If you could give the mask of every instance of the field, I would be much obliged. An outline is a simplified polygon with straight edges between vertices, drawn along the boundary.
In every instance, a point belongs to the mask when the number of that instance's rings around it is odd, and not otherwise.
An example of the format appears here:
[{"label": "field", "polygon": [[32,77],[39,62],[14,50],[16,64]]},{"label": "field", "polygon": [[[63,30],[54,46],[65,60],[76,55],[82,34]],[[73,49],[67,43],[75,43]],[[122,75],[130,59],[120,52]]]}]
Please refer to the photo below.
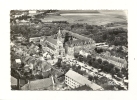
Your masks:
[{"label": "field", "polygon": [[125,15],[123,13],[112,11],[101,11],[98,13],[93,13],[95,12],[91,13],[93,12],[89,13],[61,13],[61,16],[57,16],[53,15],[45,16],[44,20],[49,21],[68,21],[70,23],[86,23],[92,25],[103,25],[108,23],[119,22],[125,22],[127,21]]}]

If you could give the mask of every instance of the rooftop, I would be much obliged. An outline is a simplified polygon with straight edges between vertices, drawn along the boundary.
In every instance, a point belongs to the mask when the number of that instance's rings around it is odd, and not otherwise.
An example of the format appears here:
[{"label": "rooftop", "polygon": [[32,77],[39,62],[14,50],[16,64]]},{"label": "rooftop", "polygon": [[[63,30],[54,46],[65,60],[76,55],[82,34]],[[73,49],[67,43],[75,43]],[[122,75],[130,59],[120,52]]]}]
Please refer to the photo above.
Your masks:
[{"label": "rooftop", "polygon": [[17,79],[12,76],[11,77],[11,85],[17,85]]},{"label": "rooftop", "polygon": [[55,45],[57,44],[57,40],[53,38],[49,37],[48,36],[46,40]]},{"label": "rooftop", "polygon": [[[40,90],[40,89],[45,89],[53,85],[52,83],[52,79],[51,78],[46,78],[46,79],[39,79],[39,80],[30,81],[30,84],[28,85],[28,84],[24,85],[23,87],[21,87],[22,90]],[[30,86],[29,86],[30,85]]]},{"label": "rooftop", "polygon": [[87,41],[88,40],[89,42],[90,38],[83,36],[73,32],[66,30],[62,30],[63,33],[67,33],[71,34],[71,36],[75,37],[81,40]]},{"label": "rooftop", "polygon": [[15,59],[16,63],[19,63],[20,65],[21,61],[20,59],[19,59]]}]

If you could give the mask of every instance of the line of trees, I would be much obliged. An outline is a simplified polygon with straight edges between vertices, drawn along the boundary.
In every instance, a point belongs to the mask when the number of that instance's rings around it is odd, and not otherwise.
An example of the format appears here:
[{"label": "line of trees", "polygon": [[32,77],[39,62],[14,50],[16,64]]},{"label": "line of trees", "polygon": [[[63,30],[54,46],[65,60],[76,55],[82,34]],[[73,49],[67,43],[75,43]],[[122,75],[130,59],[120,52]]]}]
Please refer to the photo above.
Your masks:
[{"label": "line of trees", "polygon": [[126,68],[122,68],[121,70],[117,68],[112,64],[107,61],[102,61],[102,59],[96,59],[96,58],[91,56],[91,55],[86,56],[88,57],[82,57],[84,56],[77,54],[79,53],[75,53],[74,56],[78,61],[83,62],[84,62],[89,65],[95,67],[93,68],[101,69],[101,71],[108,73],[109,73],[113,76],[116,75],[121,78],[123,78],[122,74],[123,75],[126,76],[127,80],[128,78],[128,72]]}]

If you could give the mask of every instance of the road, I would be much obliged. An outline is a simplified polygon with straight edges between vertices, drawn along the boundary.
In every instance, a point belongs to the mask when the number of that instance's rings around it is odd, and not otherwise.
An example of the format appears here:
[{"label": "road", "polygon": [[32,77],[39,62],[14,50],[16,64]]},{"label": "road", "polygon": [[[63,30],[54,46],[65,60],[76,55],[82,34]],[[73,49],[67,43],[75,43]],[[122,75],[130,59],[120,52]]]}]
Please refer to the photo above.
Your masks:
[{"label": "road", "polygon": [[[111,74],[109,74],[102,72],[98,72],[98,69],[88,65],[88,64],[80,62],[77,60],[76,59],[77,64],[78,64],[84,68],[85,70],[89,70],[87,72],[89,75],[92,71],[94,75],[98,76],[102,77],[100,76],[105,76],[106,77],[114,82],[116,83],[114,84],[120,85],[126,89],[128,88],[126,86],[122,81],[118,81],[114,78],[113,78]],[[67,60],[72,62],[74,61],[66,58]]]}]

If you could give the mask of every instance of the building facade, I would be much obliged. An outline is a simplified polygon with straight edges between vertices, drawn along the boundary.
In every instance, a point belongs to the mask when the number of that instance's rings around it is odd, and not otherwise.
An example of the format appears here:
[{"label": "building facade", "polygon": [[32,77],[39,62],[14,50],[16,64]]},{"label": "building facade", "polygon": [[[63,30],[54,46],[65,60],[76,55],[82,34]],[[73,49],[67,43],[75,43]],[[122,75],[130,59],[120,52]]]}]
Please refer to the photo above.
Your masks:
[{"label": "building facade", "polygon": [[93,90],[102,90],[104,89],[100,86],[90,81],[85,77],[79,74],[72,70],[69,70],[65,75],[65,84],[66,84],[73,89],[86,85],[88,86]]},{"label": "building facade", "polygon": [[[89,38],[83,36],[76,33],[70,32],[72,31],[61,30],[59,29],[58,33],[52,37],[50,36],[44,38],[44,36],[42,40],[41,38],[41,43],[43,50],[43,52],[47,52],[51,53],[55,57],[61,56],[62,57],[66,55],[66,54],[71,56],[75,56],[74,55],[75,52],[79,52],[79,50],[82,50],[80,49],[87,51],[85,50],[90,51],[92,50],[90,49],[94,48],[94,45],[95,41]],[[69,34],[69,38],[68,40],[70,41],[64,42],[64,38],[66,34],[67,33]],[[54,38],[55,37],[57,38]]]},{"label": "building facade", "polygon": [[113,56],[109,54],[108,54],[104,53],[106,54],[101,54],[95,57],[98,59],[102,59],[104,61],[108,61],[110,63],[114,64],[116,68],[120,69],[125,68],[127,67],[127,63],[126,59],[121,59],[123,58]]},{"label": "building facade", "polygon": [[49,36],[50,37],[46,37],[42,39],[41,39],[40,43],[42,46],[44,54],[45,52],[49,52],[52,56],[53,54],[55,58],[59,56],[63,57],[64,55],[65,57],[65,48],[63,46],[63,39],[61,35],[60,28],[57,34],[57,39],[55,39]]}]

